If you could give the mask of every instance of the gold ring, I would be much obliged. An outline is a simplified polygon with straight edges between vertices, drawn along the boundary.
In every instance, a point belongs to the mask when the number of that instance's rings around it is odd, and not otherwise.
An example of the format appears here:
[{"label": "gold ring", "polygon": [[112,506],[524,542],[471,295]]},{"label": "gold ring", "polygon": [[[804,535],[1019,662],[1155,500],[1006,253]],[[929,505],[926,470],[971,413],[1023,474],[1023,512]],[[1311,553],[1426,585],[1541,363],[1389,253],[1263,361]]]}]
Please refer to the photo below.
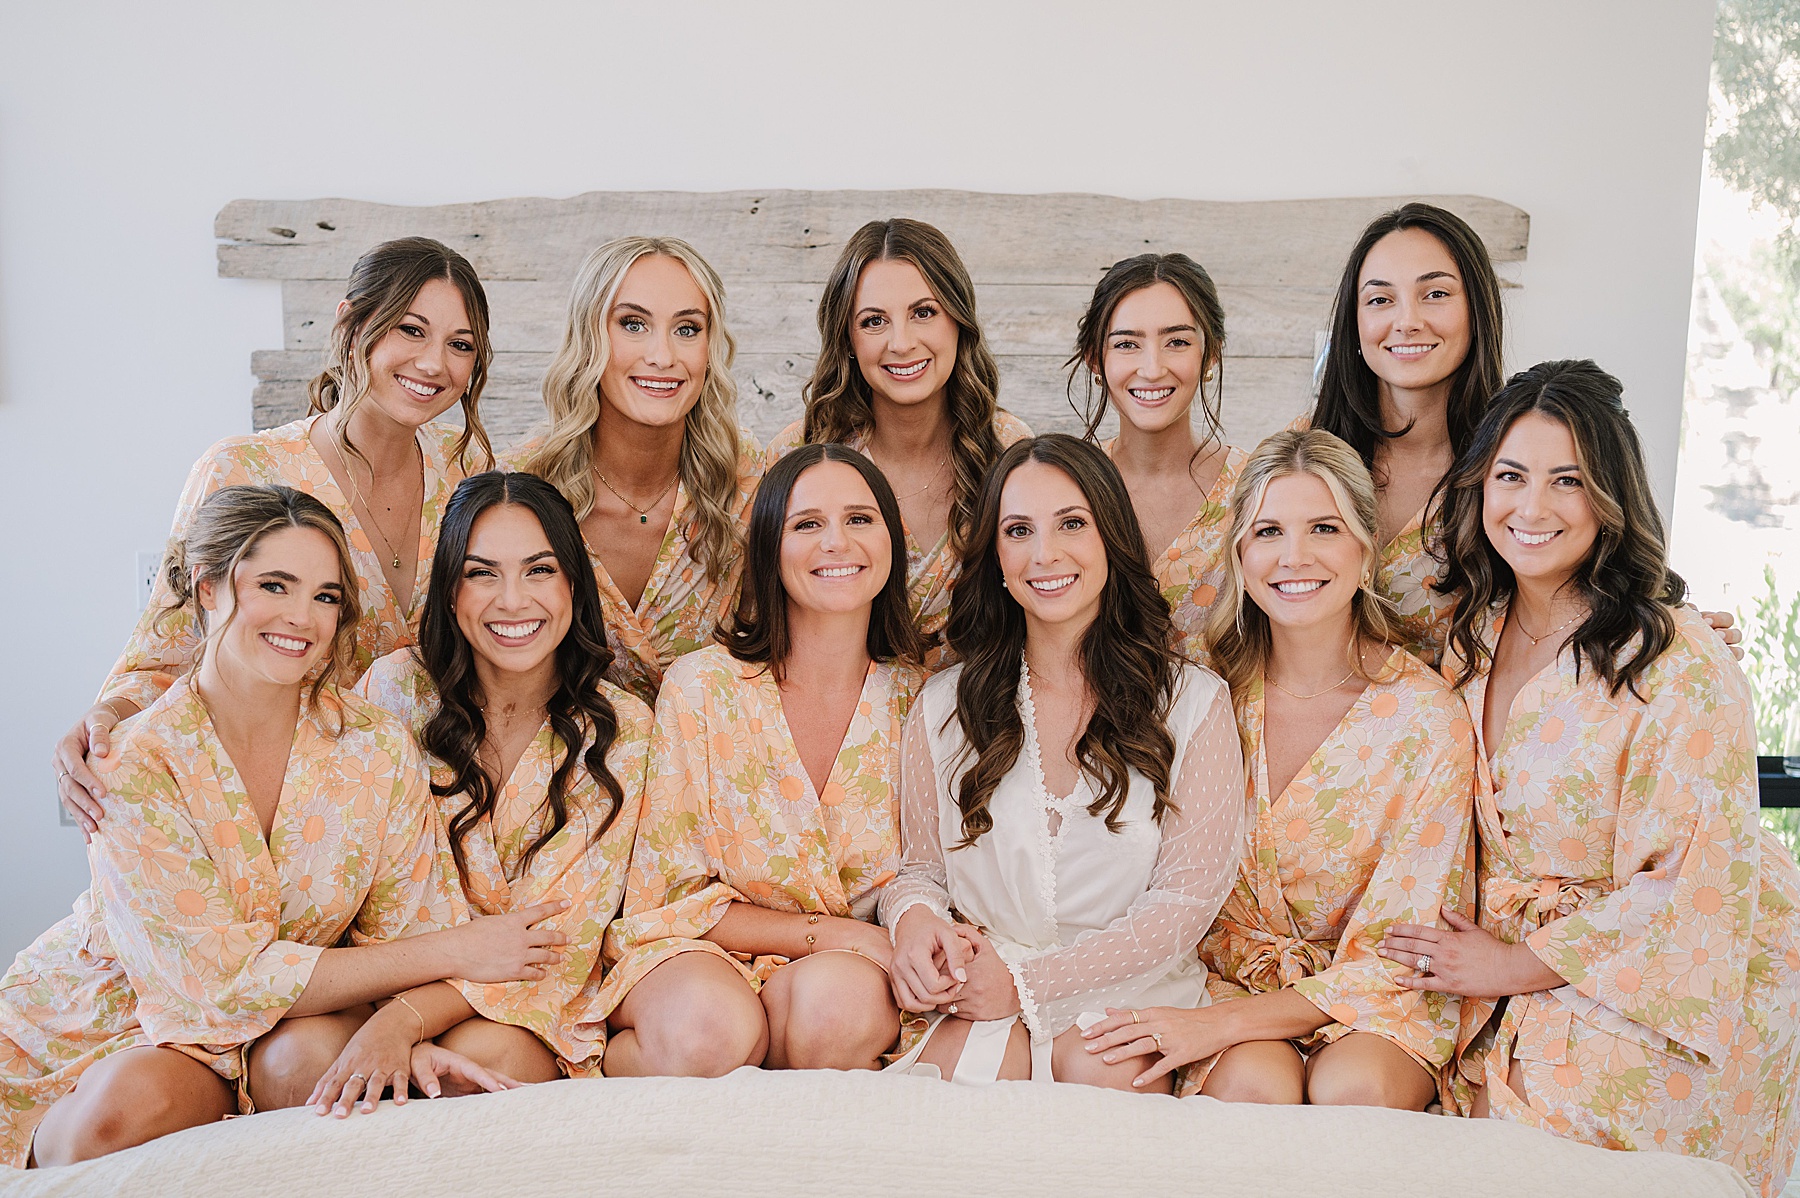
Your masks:
[{"label": "gold ring", "polygon": [[1139,1010],[1133,1009],[1131,1013],[1133,1023],[1141,1022]]},{"label": "gold ring", "polygon": [[352,1072],[347,1080],[367,1080],[367,1075],[357,1072]]},{"label": "gold ring", "polygon": [[952,1014],[956,1014],[958,1011],[958,1005],[954,1002],[948,1004],[947,1013]]},{"label": "gold ring", "polygon": [[1156,1046],[1159,1053],[1163,1051],[1162,1038],[1162,1033],[1152,1033],[1151,1037]]}]

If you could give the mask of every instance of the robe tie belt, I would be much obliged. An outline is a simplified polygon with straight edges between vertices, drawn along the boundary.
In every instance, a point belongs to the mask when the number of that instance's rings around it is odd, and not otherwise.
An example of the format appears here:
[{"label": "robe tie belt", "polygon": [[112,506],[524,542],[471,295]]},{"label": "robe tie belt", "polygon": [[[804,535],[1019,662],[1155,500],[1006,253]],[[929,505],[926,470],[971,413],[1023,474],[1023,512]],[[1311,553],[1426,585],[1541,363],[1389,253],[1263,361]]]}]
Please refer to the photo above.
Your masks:
[{"label": "robe tie belt", "polygon": [[1527,925],[1535,929],[1551,921],[1574,913],[1605,892],[1605,884],[1599,880],[1546,877],[1512,882],[1497,882],[1486,889],[1483,900],[1489,915],[1502,920],[1522,915]]},{"label": "robe tie belt", "polygon": [[1231,955],[1239,961],[1236,982],[1253,992],[1269,992],[1279,990],[1328,968],[1335,954],[1335,943],[1318,943],[1302,937],[1270,932],[1259,928],[1222,920],[1221,924],[1230,938]]}]

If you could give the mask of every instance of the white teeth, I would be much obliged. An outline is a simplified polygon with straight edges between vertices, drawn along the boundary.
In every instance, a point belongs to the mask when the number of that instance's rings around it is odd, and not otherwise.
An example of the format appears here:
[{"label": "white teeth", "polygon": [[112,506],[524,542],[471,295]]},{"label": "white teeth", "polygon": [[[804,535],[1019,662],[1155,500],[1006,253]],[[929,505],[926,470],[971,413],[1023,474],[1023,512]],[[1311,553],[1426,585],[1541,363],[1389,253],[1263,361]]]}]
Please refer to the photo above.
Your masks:
[{"label": "white teeth", "polygon": [[1157,402],[1173,394],[1174,387],[1154,389],[1130,389],[1130,394],[1140,402]]},{"label": "white teeth", "polygon": [[264,634],[266,640],[275,647],[290,652],[300,652],[305,650],[310,642],[300,639],[287,637],[276,634]]},{"label": "white teeth", "polygon": [[1274,583],[1274,587],[1282,594],[1303,594],[1317,590],[1325,584],[1322,580],[1292,580]]},{"label": "white teeth", "polygon": [[443,387],[430,387],[401,376],[395,376],[400,385],[411,392],[425,398],[430,398],[442,391]]},{"label": "white teeth", "polygon": [[815,575],[826,578],[840,578],[852,576],[860,572],[863,567],[856,565],[847,565],[843,566],[823,568],[813,571]]},{"label": "white teeth", "polygon": [[886,371],[897,378],[910,379],[920,374],[929,364],[929,359],[912,365],[902,367],[894,366],[883,366]]},{"label": "white teeth", "polygon": [[514,624],[506,624],[491,622],[486,626],[496,635],[508,639],[519,639],[535,633],[546,622],[542,620],[538,620]]},{"label": "white teeth", "polygon": [[1028,585],[1035,591],[1046,594],[1058,592],[1075,582],[1075,575],[1068,575],[1056,579],[1040,581],[1036,580],[1028,580]]},{"label": "white teeth", "polygon": [[1537,534],[1526,533],[1518,529],[1510,529],[1515,538],[1525,545],[1530,546],[1538,546],[1548,543],[1556,534],[1556,530]]},{"label": "white teeth", "polygon": [[1419,356],[1429,352],[1436,347],[1432,345],[1403,345],[1388,347],[1389,352],[1397,356]]},{"label": "white teeth", "polygon": [[637,378],[633,381],[645,389],[657,392],[669,393],[678,389],[681,385],[680,380],[668,381]]}]

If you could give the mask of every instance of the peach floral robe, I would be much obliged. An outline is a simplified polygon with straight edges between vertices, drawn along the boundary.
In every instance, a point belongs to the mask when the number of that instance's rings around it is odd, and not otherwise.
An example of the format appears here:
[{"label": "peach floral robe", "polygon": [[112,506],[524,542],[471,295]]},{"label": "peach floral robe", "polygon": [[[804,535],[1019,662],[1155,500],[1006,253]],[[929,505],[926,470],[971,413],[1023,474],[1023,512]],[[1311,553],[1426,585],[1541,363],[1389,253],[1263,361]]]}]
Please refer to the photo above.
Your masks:
[{"label": "peach floral robe", "polygon": [[[543,832],[549,814],[544,804],[552,776],[565,751],[547,719],[497,797],[493,814],[468,831],[464,839],[463,897],[476,915],[504,914],[533,904],[567,900],[570,909],[539,924],[568,936],[566,955],[545,980],[502,983],[458,982],[462,994],[481,1017],[531,1030],[555,1052],[565,1075],[599,1077],[606,1036],[604,1016],[592,1014],[600,983],[599,963],[605,930],[619,910],[642,801],[652,718],[650,709],[627,692],[602,683],[617,716],[618,730],[606,763],[625,793],[612,823],[595,837],[610,807],[600,784],[579,765],[565,796],[568,820],[522,871],[518,866],[528,846]],[[417,731],[436,713],[438,703],[429,678],[410,650],[401,650],[375,663],[358,689]],[[465,795],[437,797],[442,823],[447,828],[466,803]],[[428,758],[436,783],[448,784],[453,776],[441,762]]]},{"label": "peach floral robe", "polygon": [[[951,537],[948,529],[929,550],[920,549],[909,530],[906,534],[909,602],[922,632],[928,636],[942,633],[947,623],[951,588],[959,572],[959,563],[951,548]],[[1021,419],[1001,409],[995,415],[994,430],[1003,448],[1031,435],[1031,430]],[[794,421],[773,439],[767,450],[766,463],[771,465],[787,452],[803,444],[803,421]],[[948,644],[941,641],[926,654],[926,667],[934,671],[949,662]],[[851,448],[864,449],[859,442]]]},{"label": "peach floral robe", "polygon": [[[737,523],[737,540],[722,573],[715,579],[693,558],[689,535],[693,507],[685,483],[678,483],[674,508],[652,572],[637,605],[633,607],[610,576],[598,552],[589,544],[588,551],[596,577],[609,644],[616,656],[608,678],[649,705],[655,704],[665,668],[676,658],[704,646],[735,603],[742,569],[742,539],[750,502],[760,479],[765,455],[749,432],[741,429],[737,488],[728,506]],[[501,454],[506,469],[521,470],[542,446],[534,440]]]},{"label": "peach floral robe", "polygon": [[[1476,779],[1473,731],[1463,702],[1445,682],[1402,648],[1386,661],[1386,680],[1370,683],[1280,796],[1269,795],[1262,688],[1257,684],[1243,720],[1251,764],[1252,821],[1236,887],[1201,945],[1201,956],[1216,976],[1209,989],[1215,1001],[1291,987],[1333,1019],[1302,1045],[1316,1048],[1356,1030],[1391,1040],[1435,1078],[1441,1078],[1457,1047],[1458,999],[1405,988],[1395,980],[1411,971],[1376,954],[1380,941],[1394,922],[1443,926],[1437,912],[1444,906],[1474,915],[1472,806]],[[1186,1070],[1183,1093],[1198,1090],[1217,1057]]]},{"label": "peach floral robe", "polygon": [[[1509,999],[1496,1022],[1493,1002],[1464,1002],[1462,1081],[1487,1086],[1491,1114],[1608,1148],[1671,1151],[1723,1160],[1740,1170],[1764,1196],[1781,1193],[1800,1139],[1800,874],[1786,849],[1760,828],[1750,689],[1729,653],[1698,612],[1676,608],[1677,640],[1631,690],[1611,694],[1590,668],[1578,674],[1567,652],[1523,685],[1513,701],[1478,798],[1483,926],[1510,943],[1522,940],[1569,984]],[[1488,679],[1480,674],[1466,688],[1476,728],[1481,727]],[[1514,1066],[1523,1074],[1524,1098],[1507,1085]],[[1496,643],[1502,621],[1495,615],[1490,642]]]},{"label": "peach floral robe", "polygon": [[606,947],[607,973],[595,1018],[614,1009],[634,984],[658,964],[686,951],[709,951],[731,962],[752,985],[759,985],[787,960],[780,957],[741,958],[702,938],[737,900],[773,909],[873,920],[880,889],[896,876],[899,853],[897,815],[900,732],[924,675],[916,667],[873,662],[854,715],[823,791],[815,793],[788,728],[778,687],[763,666],[738,661],[717,645],[687,655],[670,668],[657,707],[650,771],[622,915],[609,930]]},{"label": "peach floral robe", "polygon": [[1391,601],[1403,621],[1403,637],[1408,648],[1424,661],[1435,664],[1442,655],[1455,600],[1431,589],[1443,567],[1432,554],[1438,534],[1435,512],[1428,520],[1422,511],[1399,533],[1382,548],[1378,556],[1374,589]]},{"label": "peach floral robe", "polygon": [[[271,833],[265,842],[257,815],[203,707],[186,680],[178,680],[149,709],[121,726],[116,756],[97,762],[110,788],[107,814],[88,849],[93,882],[66,917],[20,954],[0,983],[0,1164],[24,1167],[35,1127],[91,1064],[117,1051],[146,1044],[175,1048],[237,1084],[243,1106],[244,1047],[271,1030],[304,991],[321,952],[342,942],[365,944],[441,929],[457,921],[453,873],[417,750],[398,720],[357,697],[326,692],[321,713],[302,712]],[[340,736],[330,736],[339,712],[345,725]]]},{"label": "peach floral robe", "polygon": [[[455,450],[463,430],[452,426],[427,423],[417,435],[423,461],[424,500],[416,548],[419,566],[410,604],[402,610],[382,571],[379,548],[352,512],[351,503],[308,438],[315,415],[273,429],[218,441],[193,466],[177,505],[170,539],[184,537],[196,511],[206,499],[225,486],[279,483],[313,495],[336,515],[346,530],[363,612],[356,629],[355,676],[393,649],[415,643],[443,511],[466,471]],[[159,574],[148,605],[100,693],[101,700],[123,697],[146,709],[175,677],[187,671],[198,656],[201,638],[197,619],[186,609],[164,612],[174,596]]]}]

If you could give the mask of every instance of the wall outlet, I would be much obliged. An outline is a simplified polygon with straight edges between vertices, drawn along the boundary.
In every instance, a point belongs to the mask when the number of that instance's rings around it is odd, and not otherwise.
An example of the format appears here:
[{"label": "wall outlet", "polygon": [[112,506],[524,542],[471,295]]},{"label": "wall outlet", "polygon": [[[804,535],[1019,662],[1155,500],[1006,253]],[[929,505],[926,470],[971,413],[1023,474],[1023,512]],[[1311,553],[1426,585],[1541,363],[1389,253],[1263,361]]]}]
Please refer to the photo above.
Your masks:
[{"label": "wall outlet", "polygon": [[136,555],[136,610],[140,612],[148,607],[156,580],[162,565],[164,554],[160,551],[139,551]]}]

